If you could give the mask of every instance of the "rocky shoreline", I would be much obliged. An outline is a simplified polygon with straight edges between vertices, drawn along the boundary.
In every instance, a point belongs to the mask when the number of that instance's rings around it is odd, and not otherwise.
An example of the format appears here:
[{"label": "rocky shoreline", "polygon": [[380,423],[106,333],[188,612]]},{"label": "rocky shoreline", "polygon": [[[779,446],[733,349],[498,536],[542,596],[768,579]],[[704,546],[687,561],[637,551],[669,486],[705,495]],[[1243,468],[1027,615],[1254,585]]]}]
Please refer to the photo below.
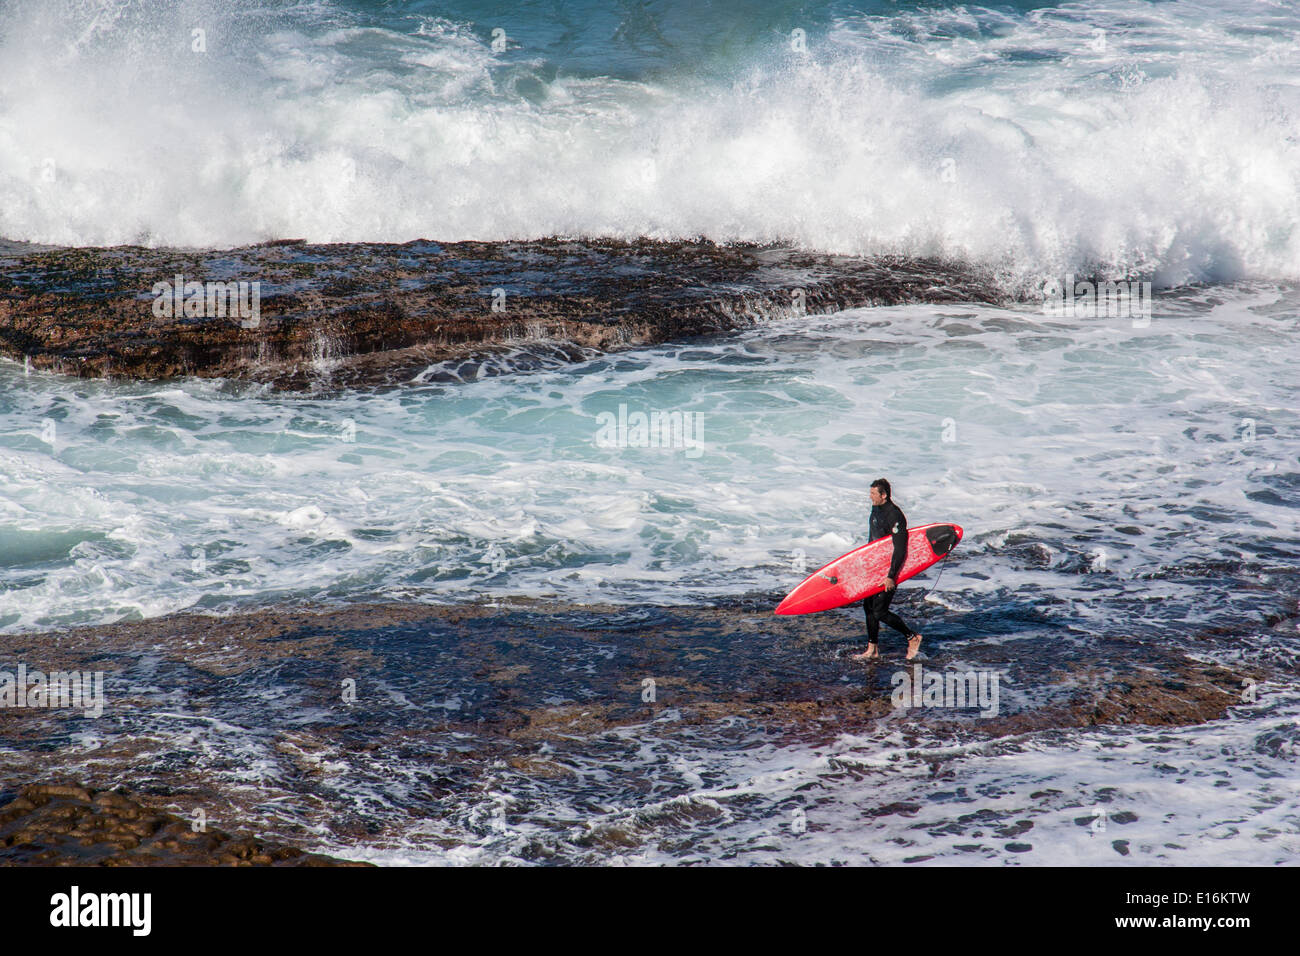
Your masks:
[{"label": "rocky shoreline", "polygon": [[[918,664],[931,670],[978,668],[1005,676],[999,712],[896,707],[890,696],[898,673],[913,669],[887,641],[884,661],[868,666],[849,657],[861,644],[861,622],[853,609],[807,618],[774,618],[764,596],[722,608],[583,606],[528,599],[452,606],[377,601],[344,605],[274,605],[223,615],[194,613],[47,633],[0,636],[2,666],[106,672],[104,716],[92,721],[68,710],[0,707],[0,791],[17,797],[0,808],[0,862],[55,862],[325,865],[330,861],[288,849],[307,845],[339,857],[357,849],[406,846],[413,820],[441,834],[491,833],[487,807],[502,787],[582,787],[582,768],[621,760],[610,747],[703,739],[725,748],[744,740],[807,747],[889,726],[908,740],[946,739],[977,747],[1018,735],[1108,725],[1173,727],[1223,719],[1243,703],[1242,682],[1293,681],[1287,669],[1248,659],[1229,667],[1207,661],[1205,651],[1236,657],[1236,635],[1203,633],[1192,648],[1117,637],[1084,646],[1067,641],[1026,654],[997,641],[963,640],[957,649],[936,630]],[[232,821],[265,837],[187,836],[199,810],[214,826]],[[27,788],[36,762],[44,777],[73,786]],[[420,838],[453,850],[465,836],[426,835]]]},{"label": "rocky shoreline", "polygon": [[[570,361],[602,353],[736,330],[773,318],[900,303],[987,301],[996,297],[994,278],[938,259],[861,259],[814,254],[783,247],[682,242],[545,239],[536,241],[315,245],[289,240],[235,249],[53,248],[0,243],[0,354],[33,369],[89,378],[165,380],[188,376],[246,381],[285,390],[321,390],[474,377],[484,361],[507,369]],[[256,319],[186,314],[157,314],[155,283],[177,284],[256,282],[259,296]]]}]

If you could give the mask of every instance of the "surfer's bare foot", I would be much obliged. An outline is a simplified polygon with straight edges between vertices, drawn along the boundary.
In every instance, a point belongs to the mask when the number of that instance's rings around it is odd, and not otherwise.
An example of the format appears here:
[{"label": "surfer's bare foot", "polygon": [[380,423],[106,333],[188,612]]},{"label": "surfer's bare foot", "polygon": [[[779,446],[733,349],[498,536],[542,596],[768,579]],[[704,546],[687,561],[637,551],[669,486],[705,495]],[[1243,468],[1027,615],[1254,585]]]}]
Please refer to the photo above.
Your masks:
[{"label": "surfer's bare foot", "polygon": [[852,659],[859,660],[864,660],[877,659],[879,656],[878,646],[874,644],[869,644],[867,650],[858,654],[852,655]]},{"label": "surfer's bare foot", "polygon": [[918,652],[923,638],[923,634],[916,633],[909,639],[907,648],[906,659],[910,660],[914,658]]}]

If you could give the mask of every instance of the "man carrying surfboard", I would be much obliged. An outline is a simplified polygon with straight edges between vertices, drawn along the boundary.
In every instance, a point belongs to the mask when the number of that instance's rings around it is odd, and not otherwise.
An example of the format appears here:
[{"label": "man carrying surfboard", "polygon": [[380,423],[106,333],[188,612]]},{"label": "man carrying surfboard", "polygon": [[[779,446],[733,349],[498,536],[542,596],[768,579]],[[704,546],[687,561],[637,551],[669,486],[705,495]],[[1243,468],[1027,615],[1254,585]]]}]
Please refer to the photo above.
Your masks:
[{"label": "man carrying surfboard", "polygon": [[922,641],[922,634],[912,631],[901,617],[888,609],[895,593],[899,574],[907,557],[908,545],[908,532],[905,514],[893,503],[890,483],[881,477],[871,484],[869,493],[872,504],[869,519],[869,541],[891,535],[893,543],[893,555],[888,574],[882,584],[884,590],[863,600],[868,639],[868,650],[852,656],[860,661],[879,658],[878,635],[882,621],[906,636],[908,640],[906,659],[915,658]]}]

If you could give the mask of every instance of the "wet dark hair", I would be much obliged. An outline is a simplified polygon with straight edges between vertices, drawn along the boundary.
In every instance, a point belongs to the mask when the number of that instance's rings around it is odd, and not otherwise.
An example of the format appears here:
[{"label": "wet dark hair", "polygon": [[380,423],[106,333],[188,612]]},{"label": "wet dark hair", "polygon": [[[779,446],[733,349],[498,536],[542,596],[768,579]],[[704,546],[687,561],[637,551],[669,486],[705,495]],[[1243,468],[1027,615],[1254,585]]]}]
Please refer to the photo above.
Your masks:
[{"label": "wet dark hair", "polygon": [[879,488],[887,500],[892,500],[892,494],[890,484],[885,478],[879,478],[872,482],[870,488]]}]

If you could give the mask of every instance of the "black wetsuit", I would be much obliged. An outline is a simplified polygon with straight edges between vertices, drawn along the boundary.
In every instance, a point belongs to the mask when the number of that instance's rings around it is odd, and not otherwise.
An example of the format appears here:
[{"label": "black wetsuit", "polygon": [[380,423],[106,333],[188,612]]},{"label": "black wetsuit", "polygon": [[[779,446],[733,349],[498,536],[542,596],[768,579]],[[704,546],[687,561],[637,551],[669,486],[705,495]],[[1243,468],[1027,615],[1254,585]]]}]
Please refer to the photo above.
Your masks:
[{"label": "black wetsuit", "polygon": [[[871,507],[869,522],[869,541],[891,535],[893,542],[893,555],[888,575],[896,584],[907,554],[907,527],[905,514],[889,499],[882,505]],[[868,635],[868,643],[873,645],[878,643],[879,628],[882,621],[909,638],[915,634],[898,615],[889,610],[889,606],[896,591],[896,587],[864,599],[863,604]]]}]

